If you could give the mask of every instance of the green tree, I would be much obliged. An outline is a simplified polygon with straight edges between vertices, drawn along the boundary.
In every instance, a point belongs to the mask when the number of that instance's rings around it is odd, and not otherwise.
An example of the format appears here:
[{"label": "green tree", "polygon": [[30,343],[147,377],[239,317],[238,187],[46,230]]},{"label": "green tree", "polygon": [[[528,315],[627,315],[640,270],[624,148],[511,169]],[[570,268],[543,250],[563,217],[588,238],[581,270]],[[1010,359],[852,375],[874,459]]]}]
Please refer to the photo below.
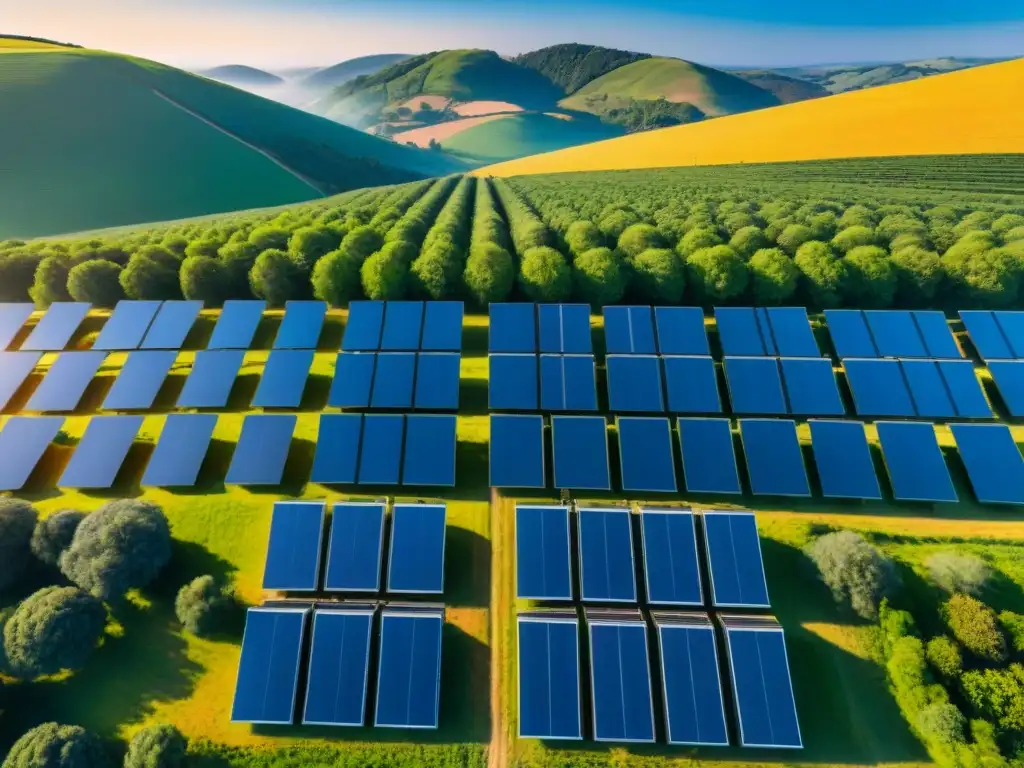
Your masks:
[{"label": "green tree", "polygon": [[709,248],[722,244],[723,240],[714,229],[706,227],[696,227],[689,230],[681,239],[677,245],[676,252],[685,259],[698,250]]},{"label": "green tree", "polygon": [[299,298],[303,291],[303,273],[287,253],[281,250],[271,249],[262,252],[257,258],[249,274],[249,282],[253,294],[264,299],[272,306],[283,306],[287,300]]},{"label": "green tree", "polygon": [[35,525],[30,544],[31,551],[40,561],[49,566],[58,567],[60,555],[69,547],[78,526],[85,515],[78,511],[67,509],[56,512],[45,518],[39,520]]},{"label": "green tree", "polygon": [[179,257],[183,256],[189,244],[188,239],[182,235],[178,234],[173,234],[164,238],[161,244],[162,247],[170,251]]},{"label": "green tree", "polygon": [[661,303],[679,303],[682,299],[686,284],[686,277],[683,263],[675,253],[667,249],[651,249],[642,253],[634,259],[632,266],[635,274],[638,291],[646,301]]},{"label": "green tree", "polygon": [[817,538],[808,547],[807,554],[818,569],[820,577],[829,588],[838,603],[849,606],[856,614],[864,618],[872,619],[877,617],[879,606],[883,598],[891,597],[898,587],[899,581],[893,564],[861,536],[853,531],[837,531]]},{"label": "green tree", "polygon": [[569,267],[561,253],[552,248],[542,246],[531,248],[524,253],[520,267],[520,283],[525,294],[533,301],[554,302],[565,301],[570,297],[572,289],[572,277]]},{"label": "green tree", "polygon": [[471,249],[464,275],[464,281],[470,293],[480,306],[484,306],[491,302],[505,301],[510,295],[515,283],[515,265],[511,255],[507,250],[494,243],[484,243]]},{"label": "green tree", "polygon": [[38,518],[38,513],[34,507],[26,501],[13,498],[1,498],[0,503],[0,562],[3,566],[0,570],[0,593],[17,583],[27,575],[32,562],[31,541]]},{"label": "green tree", "polygon": [[987,661],[1000,662],[1006,659],[1005,640],[999,628],[995,614],[992,609],[969,595],[955,594],[942,606],[942,613],[948,627],[962,646],[978,657]]},{"label": "green tree", "polygon": [[877,237],[873,229],[863,226],[852,226],[840,230],[832,240],[832,245],[834,249],[841,253],[847,253],[855,248],[876,245],[877,241]]},{"label": "green tree", "polygon": [[39,590],[20,604],[3,627],[4,650],[8,666],[17,677],[28,679],[55,674],[63,670],[76,670],[82,667],[95,648],[103,632],[106,621],[106,610],[99,600],[77,588],[51,586]]},{"label": "green tree", "polygon": [[569,225],[565,237],[566,243],[571,253],[577,256],[592,249],[600,247],[604,244],[604,238],[599,228],[590,220],[579,220]]},{"label": "green tree", "polygon": [[763,305],[777,305],[789,300],[796,291],[800,276],[800,271],[789,257],[780,250],[775,248],[758,250],[750,259],[748,264],[755,303]]},{"label": "green tree", "polygon": [[895,298],[897,304],[901,306],[924,307],[931,306],[939,292],[945,273],[940,258],[937,253],[912,245],[893,252],[890,259],[896,271],[897,283]]},{"label": "green tree", "polygon": [[74,267],[69,271],[67,285],[69,294],[73,300],[87,302],[99,307],[113,307],[125,295],[120,282],[121,267],[112,262],[103,260],[87,261]]},{"label": "green tree", "polygon": [[361,261],[356,257],[339,249],[328,254],[319,260],[314,267],[311,281],[315,297],[337,307],[346,305],[361,295],[362,288],[361,279]]},{"label": "green tree", "polygon": [[218,259],[205,256],[189,256],[182,262],[180,273],[180,288],[185,299],[202,301],[205,306],[213,307],[220,306],[228,297],[228,289],[223,262]]},{"label": "green tree", "polygon": [[574,296],[595,307],[619,301],[625,293],[626,285],[625,274],[619,259],[609,248],[597,247],[586,251],[578,255],[573,265]]},{"label": "green tree", "polygon": [[974,306],[993,309],[1011,306],[1016,302],[1020,291],[1021,271],[1016,259],[1005,248],[992,248],[971,254],[951,249],[942,258],[954,299],[962,306]]},{"label": "green tree", "polygon": [[374,253],[380,250],[384,243],[384,239],[377,230],[369,226],[359,226],[350,231],[342,240],[339,250],[349,256],[356,258],[360,263]]},{"label": "green tree", "polygon": [[688,281],[695,295],[703,301],[723,301],[738,297],[746,290],[749,278],[748,266],[735,251],[728,246],[722,245],[696,251],[687,259]]},{"label": "green tree", "polygon": [[337,233],[328,227],[322,226],[308,226],[297,229],[291,236],[288,245],[289,252],[295,262],[306,272],[310,272],[317,261],[328,253],[340,247],[341,239]]},{"label": "green tree", "polygon": [[38,307],[46,307],[55,302],[72,300],[67,289],[68,275],[72,266],[71,260],[65,254],[55,254],[43,258],[35,272],[34,282],[30,292],[30,298]]},{"label": "green tree", "polygon": [[606,216],[601,219],[598,225],[600,230],[604,235],[612,240],[617,241],[623,232],[630,226],[640,222],[640,216],[631,210],[617,209],[612,211]]},{"label": "green tree", "polygon": [[[415,254],[415,246],[403,241],[394,241],[387,244],[384,249],[372,255],[363,262],[361,269],[361,280],[363,292],[368,298],[378,300],[395,300],[405,298],[408,286],[409,268],[409,259],[403,252],[410,251]],[[388,246],[398,246],[395,248],[388,248]]]},{"label": "green tree", "polygon": [[30,300],[30,292],[33,286],[36,271],[42,260],[41,254],[26,250],[11,250],[4,253],[0,261],[0,302],[24,302]]},{"label": "green tree", "polygon": [[749,260],[757,251],[771,247],[770,243],[763,230],[755,226],[748,226],[737,231],[730,240],[729,245],[742,257]]},{"label": "green tree", "polygon": [[81,727],[47,722],[28,731],[15,742],[3,763],[3,768],[113,768],[113,763],[99,738]]},{"label": "green tree", "polygon": [[255,246],[257,250],[261,252],[267,250],[287,250],[291,234],[288,230],[282,227],[273,225],[264,225],[253,229],[248,238],[248,242]]},{"label": "green tree", "polygon": [[926,655],[929,662],[936,671],[946,680],[953,681],[958,679],[962,671],[962,659],[959,647],[954,641],[945,636],[938,636],[928,641],[926,648]]},{"label": "green tree", "polygon": [[159,724],[140,729],[131,739],[124,763],[124,768],[185,768],[187,757],[187,740],[175,726],[167,724]]},{"label": "green tree", "polygon": [[997,617],[1001,628],[1005,635],[1010,640],[1009,644],[1014,653],[1019,654],[1024,653],[1024,615],[1008,611],[1002,611]]},{"label": "green tree", "polygon": [[844,285],[845,294],[851,306],[886,308],[892,306],[897,286],[897,275],[896,270],[886,251],[878,246],[859,246],[848,251],[845,260],[848,267],[847,279]]},{"label": "green tree", "polygon": [[618,250],[631,260],[644,251],[654,248],[662,248],[665,244],[659,231],[653,226],[643,223],[638,223],[632,225],[624,230],[618,240]]},{"label": "green tree", "polygon": [[219,251],[219,258],[223,266],[223,276],[226,298],[237,299],[249,299],[253,298],[252,290],[249,281],[249,275],[259,254],[255,247],[247,242],[235,242],[226,244]]},{"label": "green tree", "polygon": [[[170,269],[176,270],[182,260],[180,254],[164,246],[151,244],[142,246],[132,254],[133,258],[147,259]],[[131,259],[127,260],[130,264]]]},{"label": "green tree", "polygon": [[234,604],[233,600],[210,574],[196,578],[180,589],[175,600],[175,610],[177,618],[188,631],[198,636],[207,636],[221,629]]},{"label": "green tree", "polygon": [[806,225],[794,223],[787,226],[777,237],[777,244],[787,253],[794,256],[798,248],[805,243],[814,240],[814,232]]},{"label": "green tree", "polygon": [[800,246],[794,259],[794,263],[801,272],[803,287],[807,295],[807,300],[810,305],[822,309],[838,307],[841,303],[841,296],[848,277],[848,269],[845,261],[836,258],[827,244],[819,241],[812,241]]},{"label": "green tree", "polygon": [[156,261],[146,256],[135,255],[129,260],[128,264],[120,273],[119,280],[126,296],[131,299],[148,300],[173,300],[181,296],[177,265],[172,266],[164,262]]},{"label": "green tree", "polygon": [[1009,231],[1020,227],[1024,227],[1024,215],[1013,213],[1008,213],[999,217],[993,221],[991,228],[996,235],[1003,236]]},{"label": "green tree", "polygon": [[962,744],[965,739],[966,720],[958,708],[949,701],[932,703],[923,708],[919,714],[916,723],[919,731],[924,734],[926,739],[933,740],[945,745]]},{"label": "green tree", "polygon": [[1003,733],[1017,735],[1024,731],[1024,667],[1016,663],[1011,665],[1006,669],[995,669],[973,670],[964,673],[961,679],[962,688],[967,699],[985,718],[993,721]]},{"label": "green tree", "polygon": [[950,551],[943,551],[930,555],[925,561],[925,565],[933,582],[949,594],[962,593],[976,596],[981,594],[992,576],[992,570],[985,561],[973,555]]},{"label": "green tree", "polygon": [[874,228],[876,219],[873,212],[865,206],[861,205],[853,205],[846,209],[839,220],[839,229],[845,229],[851,227],[858,226],[869,228]]}]

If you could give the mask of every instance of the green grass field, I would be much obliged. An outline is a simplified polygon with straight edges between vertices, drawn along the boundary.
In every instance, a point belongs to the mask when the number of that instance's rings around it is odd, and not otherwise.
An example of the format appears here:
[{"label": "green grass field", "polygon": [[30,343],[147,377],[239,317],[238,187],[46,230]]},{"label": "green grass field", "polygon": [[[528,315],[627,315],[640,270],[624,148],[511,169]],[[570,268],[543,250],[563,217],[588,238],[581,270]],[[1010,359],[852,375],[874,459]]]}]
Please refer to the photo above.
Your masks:
[{"label": "green grass field", "polygon": [[552,151],[579,144],[611,138],[623,135],[623,130],[615,126],[604,124],[588,115],[579,114],[567,119],[543,113],[529,113],[512,115],[475,126],[441,142],[442,148],[458,157],[474,163],[496,162],[501,160]]}]

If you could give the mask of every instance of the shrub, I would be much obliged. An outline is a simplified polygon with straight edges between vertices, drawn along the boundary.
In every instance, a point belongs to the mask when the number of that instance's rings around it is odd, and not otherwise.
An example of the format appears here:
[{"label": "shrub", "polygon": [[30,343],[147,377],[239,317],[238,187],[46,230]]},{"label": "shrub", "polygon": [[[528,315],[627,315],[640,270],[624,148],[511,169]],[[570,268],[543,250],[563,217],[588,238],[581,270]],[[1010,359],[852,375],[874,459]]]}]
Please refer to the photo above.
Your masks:
[{"label": "shrub", "polygon": [[984,561],[976,556],[947,551],[937,553],[928,557],[925,563],[932,581],[947,593],[960,593],[979,595],[992,575],[992,570]]},{"label": "shrub", "polygon": [[350,231],[343,239],[338,250],[350,256],[357,258],[360,263],[374,253],[381,249],[384,243],[384,239],[377,230],[369,226],[359,226]]},{"label": "shrub", "polygon": [[9,668],[16,676],[28,679],[54,674],[64,670],[76,670],[82,667],[96,646],[103,632],[106,621],[106,610],[99,600],[74,587],[61,587],[51,586],[39,590],[21,603],[3,627],[4,650]]},{"label": "shrub", "polygon": [[202,301],[206,306],[220,306],[228,296],[227,285],[223,263],[218,259],[206,256],[189,256],[182,263],[179,276],[181,292],[185,299]]},{"label": "shrub", "polygon": [[662,303],[679,303],[682,299],[686,284],[685,270],[682,262],[676,254],[667,249],[651,249],[642,253],[634,259],[632,266],[636,279],[638,292],[648,301]]},{"label": "shrub", "polygon": [[844,285],[845,294],[850,300],[853,306],[864,307],[891,307],[897,284],[896,270],[887,253],[883,248],[876,246],[859,246],[848,251],[844,260],[848,267],[848,277]]},{"label": "shrub", "polygon": [[898,585],[898,578],[891,562],[859,535],[851,531],[838,531],[817,538],[808,548],[808,555],[817,567],[822,580],[832,592],[837,602],[848,604],[856,614],[865,618],[876,618],[881,599],[892,595]]},{"label": "shrub", "polygon": [[289,231],[281,227],[273,225],[265,225],[254,228],[248,238],[248,242],[254,246],[261,252],[267,250],[283,250],[287,248],[290,237]]},{"label": "shrub", "polygon": [[70,545],[77,527],[85,516],[83,513],[73,510],[61,510],[37,522],[31,540],[31,551],[39,560],[47,565],[54,567],[58,566],[60,556]]},{"label": "shrub", "polygon": [[737,231],[730,240],[729,245],[742,257],[749,260],[758,250],[770,248],[770,242],[761,229],[755,226],[747,226]]},{"label": "shrub", "polygon": [[940,288],[944,275],[944,270],[938,254],[918,245],[910,245],[896,250],[894,240],[894,248],[890,260],[896,271],[897,284],[895,297],[897,305],[914,306],[929,306],[934,300]]},{"label": "shrub", "polygon": [[623,231],[618,240],[618,249],[630,259],[634,258],[644,251],[654,248],[660,248],[664,246],[664,241],[660,233],[654,226],[643,223],[638,223],[632,225]]},{"label": "shrub", "polygon": [[494,302],[507,300],[515,284],[515,265],[511,255],[506,249],[494,243],[484,243],[473,247],[467,260],[464,281],[470,293],[481,306]]},{"label": "shrub", "polygon": [[996,662],[1004,661],[1006,657],[1005,640],[999,628],[995,614],[991,609],[971,596],[963,594],[955,594],[942,606],[942,613],[948,627],[962,646],[981,659]]},{"label": "shrub", "polygon": [[941,258],[949,279],[954,299],[964,305],[992,308],[1011,306],[1017,300],[1020,282],[1020,270],[1015,259],[1005,248],[978,249],[980,240],[960,249],[961,241]]},{"label": "shrub", "polygon": [[602,218],[598,225],[601,232],[606,236],[616,241],[628,227],[639,222],[640,218],[635,212],[628,210],[617,209],[608,214],[606,217]]},{"label": "shrub", "polygon": [[1017,226],[1003,233],[1003,241],[1008,244],[1012,242],[1016,242],[1024,239],[1024,226]]},{"label": "shrub", "polygon": [[1019,614],[1009,611],[1003,611],[997,617],[1001,628],[1006,636],[1009,640],[1009,645],[1015,653],[1024,653],[1024,615]]},{"label": "shrub", "polygon": [[212,575],[204,575],[195,579],[180,589],[175,600],[175,610],[177,618],[189,632],[198,636],[204,636],[215,633],[221,626],[233,603],[232,598],[219,586]]},{"label": "shrub", "polygon": [[314,267],[311,280],[314,297],[327,302],[333,306],[342,306],[359,297],[362,289],[360,260],[354,256],[339,249],[328,254],[319,260]]},{"label": "shrub", "polygon": [[14,743],[3,764],[3,768],[111,768],[113,763],[98,737],[78,726],[47,722],[29,730]]},{"label": "shrub", "polygon": [[756,252],[750,259],[748,264],[755,303],[768,305],[781,303],[787,300],[795,293],[800,275],[800,271],[789,257],[779,249],[763,249]]},{"label": "shrub", "polygon": [[[171,254],[170,259],[160,257],[160,253],[155,253],[156,258],[143,255],[140,252],[131,258],[125,268],[120,272],[119,281],[126,296],[131,299],[146,300],[173,300],[181,297],[177,263]],[[148,249],[154,252],[164,250],[157,248]]]},{"label": "shrub", "polygon": [[947,637],[940,636],[931,639],[926,646],[926,652],[927,660],[938,673],[944,678],[951,681],[958,679],[962,670],[962,659],[959,647],[954,641]]},{"label": "shrub", "polygon": [[866,226],[855,225],[840,230],[832,240],[832,246],[838,251],[842,253],[846,253],[857,247],[875,245],[877,239],[874,231]]},{"label": "shrub", "polygon": [[619,301],[624,294],[626,286],[626,278],[620,261],[609,248],[597,247],[586,251],[578,255],[573,265],[574,295],[595,307]]},{"label": "shrub", "polygon": [[160,724],[141,729],[131,738],[124,763],[124,768],[182,768],[186,763],[187,740],[175,726],[167,724]]},{"label": "shrub", "polygon": [[841,295],[848,277],[848,268],[846,262],[835,257],[827,244],[819,241],[812,241],[802,245],[798,250],[793,262],[801,272],[803,288],[807,295],[808,304],[820,308],[833,308],[841,305]]},{"label": "shrub", "polygon": [[12,498],[2,498],[0,502],[0,564],[0,593],[14,585],[26,575],[31,565],[32,556],[31,543],[38,516],[36,509],[26,501]]},{"label": "shrub", "polygon": [[36,269],[34,275],[34,282],[29,292],[31,300],[38,306],[46,307],[55,302],[71,300],[67,287],[68,275],[72,266],[71,260],[63,253],[44,257]]},{"label": "shrub", "polygon": [[973,670],[964,673],[960,681],[965,697],[982,715],[993,722],[1003,733],[1018,734],[1024,730],[1024,667],[1015,663],[1004,669]]},{"label": "shrub", "polygon": [[255,261],[249,275],[249,281],[253,294],[264,299],[272,306],[283,306],[288,300],[297,298],[302,293],[303,275],[301,270],[285,251],[276,249],[262,251]]},{"label": "shrub", "polygon": [[316,262],[328,253],[339,247],[341,239],[335,231],[325,226],[308,226],[297,229],[292,233],[288,242],[288,250],[293,260],[304,272],[310,272]]},{"label": "shrub", "polygon": [[814,240],[814,232],[808,227],[802,224],[790,224],[779,234],[776,240],[777,244],[788,254],[794,255],[799,247],[805,243]]},{"label": "shrub", "polygon": [[943,744],[950,745],[964,742],[964,735],[966,724],[966,720],[958,708],[949,701],[929,704],[919,713],[916,723],[919,731],[926,740],[933,740]]},{"label": "shrub", "polygon": [[729,246],[721,245],[710,248],[701,249],[691,254],[687,260],[689,282],[695,295],[706,301],[724,301],[741,295],[746,289],[749,277],[746,263]]},{"label": "shrub", "polygon": [[886,667],[895,691],[897,702],[906,715],[913,721],[921,710],[931,702],[926,686],[929,680],[923,644],[919,638],[912,636],[904,636],[893,641]]},{"label": "shrub", "polygon": [[677,246],[676,251],[681,257],[686,258],[697,251],[705,248],[709,248],[723,244],[723,240],[714,229],[707,227],[696,227],[691,229],[682,237]]},{"label": "shrub", "polygon": [[219,258],[223,266],[224,271],[223,275],[225,294],[228,298],[239,299],[253,298],[252,290],[249,281],[249,274],[259,254],[255,247],[247,242],[230,242],[219,250]]},{"label": "shrub", "polygon": [[408,287],[409,264],[416,255],[416,247],[405,241],[393,241],[385,244],[382,249],[365,260],[361,266],[360,273],[363,292],[369,299],[380,300],[392,300],[405,298]]},{"label": "shrub", "polygon": [[992,222],[991,228],[994,233],[998,235],[1002,235],[1016,228],[1024,227],[1024,216],[1014,213],[1008,213],[999,217]]},{"label": "shrub", "polygon": [[562,254],[550,247],[539,246],[531,248],[524,253],[520,268],[520,280],[524,293],[533,301],[555,302],[567,300],[571,294],[572,284],[571,272]]},{"label": "shrub", "polygon": [[840,229],[857,226],[869,228],[875,226],[875,217],[873,212],[865,206],[857,204],[851,206],[845,210],[839,220],[838,224]]},{"label": "shrub", "polygon": [[586,220],[572,222],[565,233],[565,241],[571,253],[577,256],[595,248],[601,247],[604,243],[604,238],[599,228],[592,221]]},{"label": "shrub", "polygon": [[23,302],[29,300],[32,287],[34,283],[36,271],[42,260],[41,254],[25,250],[6,251],[0,259],[0,302]]},{"label": "shrub", "polygon": [[67,289],[72,299],[76,301],[88,302],[98,307],[113,307],[125,294],[120,282],[121,267],[112,262],[104,260],[94,260],[85,262],[72,267],[68,274]]}]

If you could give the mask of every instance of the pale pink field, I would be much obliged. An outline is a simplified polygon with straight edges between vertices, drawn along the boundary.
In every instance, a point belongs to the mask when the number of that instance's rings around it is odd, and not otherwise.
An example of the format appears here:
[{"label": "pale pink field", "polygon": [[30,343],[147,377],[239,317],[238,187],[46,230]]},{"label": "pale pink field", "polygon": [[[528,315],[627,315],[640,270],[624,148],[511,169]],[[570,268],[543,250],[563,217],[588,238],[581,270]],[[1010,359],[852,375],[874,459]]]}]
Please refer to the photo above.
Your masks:
[{"label": "pale pink field", "polygon": [[508,114],[489,114],[452,121],[401,132],[393,135],[393,139],[399,143],[406,143],[411,142],[420,147],[427,147],[432,139],[440,142],[470,128],[483,124],[492,120],[506,118]]},{"label": "pale pink field", "polygon": [[456,113],[462,116],[467,117],[479,116],[500,113],[523,112],[523,107],[512,103],[501,101],[490,101],[478,100],[459,104],[453,108]]}]

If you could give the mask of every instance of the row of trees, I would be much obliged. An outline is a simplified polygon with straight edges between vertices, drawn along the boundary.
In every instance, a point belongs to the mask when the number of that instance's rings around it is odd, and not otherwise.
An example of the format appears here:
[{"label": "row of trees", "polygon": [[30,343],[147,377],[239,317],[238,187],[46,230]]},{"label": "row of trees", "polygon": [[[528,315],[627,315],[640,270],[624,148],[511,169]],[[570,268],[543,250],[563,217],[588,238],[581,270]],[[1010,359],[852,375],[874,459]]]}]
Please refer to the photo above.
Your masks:
[{"label": "row of trees", "polygon": [[[116,764],[110,748],[96,735],[79,726],[47,722],[29,730],[15,743],[2,764],[3,768],[113,768]],[[140,730],[130,739],[122,765],[126,768],[183,768],[187,763],[187,739],[172,725],[155,725]]]}]

